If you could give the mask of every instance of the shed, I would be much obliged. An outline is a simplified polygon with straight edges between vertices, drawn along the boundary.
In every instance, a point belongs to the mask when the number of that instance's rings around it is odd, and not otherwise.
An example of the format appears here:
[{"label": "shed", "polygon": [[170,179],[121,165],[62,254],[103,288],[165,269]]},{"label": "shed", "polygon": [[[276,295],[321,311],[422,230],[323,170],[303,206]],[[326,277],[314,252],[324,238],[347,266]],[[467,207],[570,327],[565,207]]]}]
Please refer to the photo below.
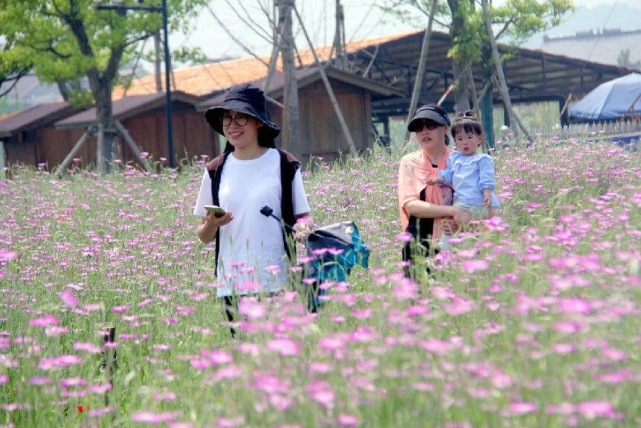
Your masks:
[{"label": "shed", "polygon": [[[347,153],[351,150],[344,134],[318,67],[297,69],[296,74],[299,93],[299,111],[302,161],[305,166],[312,157],[321,157],[329,161],[336,159],[341,152]],[[357,150],[361,151],[371,147],[375,138],[372,122],[371,98],[373,93],[379,96],[399,96],[399,92],[389,86],[359,77],[353,74],[330,67],[324,69]],[[268,101],[268,111],[271,120],[280,125],[283,125],[284,75],[281,71],[273,75],[266,93],[268,97],[276,102]],[[196,108],[202,112],[222,102],[225,92],[221,92],[215,96],[199,104]],[[264,87],[265,78],[252,82],[259,87]],[[286,150],[292,150],[280,141],[276,141],[279,146]]]},{"label": "shed", "polygon": [[[166,159],[169,152],[167,134],[165,103],[165,92],[142,95],[129,96],[113,101],[113,115],[115,120],[121,123],[141,151],[148,153],[153,160]],[[172,113],[174,153],[178,160],[189,159],[211,152],[214,131],[202,126],[204,119],[194,106],[203,100],[196,96],[180,91],[172,92]],[[96,124],[97,111],[95,107],[54,123],[57,128],[62,130],[73,129],[87,129]],[[120,140],[113,159],[119,159],[125,162],[136,160],[133,151]],[[85,161],[91,163],[95,162],[97,138],[93,135],[88,141],[88,145],[92,147],[89,158]]]},{"label": "shed", "polygon": [[[54,129],[54,123],[79,111],[67,103],[60,101],[38,105],[11,115],[0,121],[0,163],[5,165],[20,164],[36,167],[43,164],[51,168],[62,161],[82,132],[72,129],[61,131]],[[89,153],[84,151],[80,155],[85,156]]]}]

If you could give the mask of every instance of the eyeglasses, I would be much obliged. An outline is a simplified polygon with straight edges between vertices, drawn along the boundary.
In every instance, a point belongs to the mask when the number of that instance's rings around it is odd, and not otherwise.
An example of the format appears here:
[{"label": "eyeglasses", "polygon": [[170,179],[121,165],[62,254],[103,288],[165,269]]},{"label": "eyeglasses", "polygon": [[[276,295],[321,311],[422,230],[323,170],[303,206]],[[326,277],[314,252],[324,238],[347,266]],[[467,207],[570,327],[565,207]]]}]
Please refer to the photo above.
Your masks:
[{"label": "eyeglasses", "polygon": [[417,122],[417,123],[414,128],[416,132],[420,132],[425,128],[430,131],[434,130],[443,125],[440,124],[436,122],[427,119],[422,121]]},{"label": "eyeglasses", "polygon": [[230,126],[234,122],[238,127],[242,127],[248,124],[250,116],[243,114],[237,114],[236,116],[232,116],[229,114],[223,114],[221,119],[222,125],[226,127]]}]

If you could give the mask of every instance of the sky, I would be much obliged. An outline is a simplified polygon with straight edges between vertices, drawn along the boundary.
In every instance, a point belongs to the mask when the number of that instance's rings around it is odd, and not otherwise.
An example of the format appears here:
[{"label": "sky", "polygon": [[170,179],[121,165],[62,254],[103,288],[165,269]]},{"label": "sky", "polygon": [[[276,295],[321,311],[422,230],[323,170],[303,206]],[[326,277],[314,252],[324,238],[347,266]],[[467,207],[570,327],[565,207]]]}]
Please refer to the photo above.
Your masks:
[{"label": "sky", "polygon": [[[256,55],[270,55],[271,45],[268,32],[269,26],[260,5],[270,8],[274,0],[212,0],[211,9],[234,37],[229,36],[220,26],[208,8],[203,10],[191,33],[186,35],[172,34],[170,38],[170,46],[173,50],[183,46],[199,46],[210,59],[250,56],[240,43]],[[410,31],[418,28],[417,24],[405,23],[394,17],[387,14],[373,4],[381,1],[353,0],[342,0],[345,17],[345,35],[347,41],[364,39]],[[332,44],[334,33],[334,12],[336,0],[297,0],[296,3],[314,47]],[[625,5],[641,9],[641,0],[574,0],[575,7],[591,8],[606,5],[612,10]],[[309,46],[300,26],[295,25],[296,43],[299,48],[305,48]],[[230,5],[237,7],[238,3],[245,6],[245,11],[238,10],[243,18],[239,18],[231,9]],[[594,22],[594,28],[602,28],[607,22],[607,15],[602,22]],[[494,0],[493,4],[498,5],[503,4],[506,0]]]}]

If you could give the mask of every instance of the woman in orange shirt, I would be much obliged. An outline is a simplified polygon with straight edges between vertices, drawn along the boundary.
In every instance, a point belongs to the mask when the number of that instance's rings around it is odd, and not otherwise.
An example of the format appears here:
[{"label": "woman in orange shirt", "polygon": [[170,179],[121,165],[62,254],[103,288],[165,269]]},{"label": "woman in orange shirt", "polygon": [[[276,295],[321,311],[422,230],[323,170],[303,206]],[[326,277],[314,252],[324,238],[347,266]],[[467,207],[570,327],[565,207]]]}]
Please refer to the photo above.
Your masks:
[{"label": "woman in orange shirt", "polygon": [[[439,170],[445,169],[450,151],[448,147],[449,142],[448,133],[450,122],[445,110],[435,104],[427,104],[418,108],[408,125],[408,130],[414,133],[420,149],[403,157],[400,162],[398,184],[398,200],[402,229],[411,235],[412,239],[403,247],[402,258],[407,264],[405,270],[406,276],[411,276],[411,266],[421,259],[439,252],[433,243],[437,243],[442,230],[452,234],[458,226],[466,224],[471,220],[470,215],[461,209],[452,206],[452,189],[447,186],[427,186],[428,179],[436,175]],[[429,263],[427,269],[429,273]]]}]

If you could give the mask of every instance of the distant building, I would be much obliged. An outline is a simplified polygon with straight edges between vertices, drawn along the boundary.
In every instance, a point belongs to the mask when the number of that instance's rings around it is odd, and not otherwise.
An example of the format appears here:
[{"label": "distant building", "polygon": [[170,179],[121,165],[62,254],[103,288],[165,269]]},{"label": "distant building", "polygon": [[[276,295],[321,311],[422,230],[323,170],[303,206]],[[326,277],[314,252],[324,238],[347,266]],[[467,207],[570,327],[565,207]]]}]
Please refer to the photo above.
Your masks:
[{"label": "distant building", "polygon": [[[0,114],[21,111],[38,105],[63,100],[56,84],[48,84],[42,83],[34,74],[28,74],[19,79],[14,88],[0,99]],[[0,93],[4,93],[5,90],[9,88],[12,83],[5,82],[0,87]]]},{"label": "distant building", "polygon": [[[603,29],[578,32],[572,35],[545,35],[541,49],[546,52],[600,63],[626,66],[639,69],[641,62],[641,29],[633,30],[611,29]],[[624,57],[628,57],[626,63],[619,63]]]}]

